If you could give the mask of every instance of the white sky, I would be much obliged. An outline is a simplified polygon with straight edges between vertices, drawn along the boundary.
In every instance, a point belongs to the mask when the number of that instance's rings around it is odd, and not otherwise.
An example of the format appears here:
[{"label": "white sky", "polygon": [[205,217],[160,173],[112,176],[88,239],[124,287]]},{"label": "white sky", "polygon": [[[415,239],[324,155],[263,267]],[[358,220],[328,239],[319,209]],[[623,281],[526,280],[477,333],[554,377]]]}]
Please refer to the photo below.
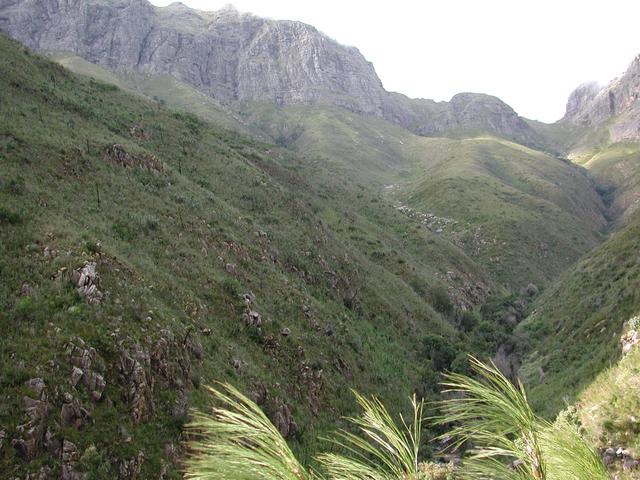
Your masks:
[{"label": "white sky", "polygon": [[[331,0],[182,0],[186,5],[203,10],[216,10],[231,3],[239,10],[270,18],[297,20],[313,25],[342,44],[356,46],[374,66],[386,89],[415,97],[449,100],[455,93],[467,91],[497,95],[525,117],[551,122],[562,117],[568,95],[578,84],[592,80],[604,83],[621,74],[640,51],[640,0],[534,0],[426,0],[420,1],[398,0],[391,1]],[[172,0],[150,0],[157,5],[168,5]]]}]

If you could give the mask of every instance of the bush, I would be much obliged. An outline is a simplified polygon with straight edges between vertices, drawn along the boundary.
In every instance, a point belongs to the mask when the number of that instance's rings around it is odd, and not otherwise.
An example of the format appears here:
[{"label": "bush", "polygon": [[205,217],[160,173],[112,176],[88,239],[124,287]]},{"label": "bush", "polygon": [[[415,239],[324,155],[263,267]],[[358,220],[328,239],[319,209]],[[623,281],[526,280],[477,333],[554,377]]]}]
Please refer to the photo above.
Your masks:
[{"label": "bush", "polygon": [[7,208],[3,206],[0,206],[0,224],[10,225],[19,223],[21,220],[20,214]]},{"label": "bush", "polygon": [[136,238],[137,234],[136,230],[128,223],[122,220],[118,220],[112,225],[112,229],[117,237],[121,240],[126,241],[131,241]]},{"label": "bush", "polygon": [[442,314],[446,316],[450,315],[453,311],[453,304],[450,299],[447,291],[445,287],[441,286],[438,286],[431,289],[429,296],[429,301],[435,310]]},{"label": "bush", "polygon": [[427,335],[422,340],[422,356],[431,360],[434,370],[439,371],[450,369],[452,361],[456,358],[458,352],[453,346],[450,341],[439,335]]},{"label": "bush", "polygon": [[477,325],[480,320],[480,316],[476,312],[472,311],[465,311],[462,315],[460,319],[460,327],[466,332],[471,331]]}]

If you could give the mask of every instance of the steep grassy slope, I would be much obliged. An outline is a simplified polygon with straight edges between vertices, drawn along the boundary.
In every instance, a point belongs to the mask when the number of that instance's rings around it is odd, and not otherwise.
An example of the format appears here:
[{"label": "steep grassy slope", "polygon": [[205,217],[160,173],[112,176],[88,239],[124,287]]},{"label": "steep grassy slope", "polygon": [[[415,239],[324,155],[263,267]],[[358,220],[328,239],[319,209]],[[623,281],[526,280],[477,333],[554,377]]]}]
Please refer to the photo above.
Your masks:
[{"label": "steep grassy slope", "polygon": [[640,309],[640,216],[636,213],[628,226],[615,234],[608,241],[581,260],[560,278],[539,299],[531,316],[518,327],[528,347],[528,354],[520,371],[521,375],[531,387],[531,397],[538,408],[549,415],[555,413],[565,405],[565,399],[570,401],[604,368],[617,359],[620,351],[619,340],[624,323]]},{"label": "steep grassy slope", "polygon": [[[92,478],[154,478],[177,478],[181,431],[188,406],[203,406],[208,400],[199,385],[228,379],[258,400],[303,456],[313,451],[319,435],[355,406],[348,387],[379,394],[394,406],[416,387],[424,392],[435,388],[435,369],[449,368],[455,356],[469,345],[468,334],[453,329],[453,304],[476,305],[497,288],[459,248],[398,212],[379,191],[368,190],[319,162],[216,128],[191,115],[174,112],[109,85],[75,75],[0,36],[0,243],[3,251],[0,261],[0,365],[0,432],[0,470],[11,478],[48,468],[57,476],[63,469],[91,472]],[[93,262],[99,277],[92,280],[102,296],[89,290],[86,298],[75,288],[81,280],[71,272]],[[441,345],[444,359],[436,357],[425,345]],[[495,348],[495,341],[482,341],[479,350]],[[485,338],[493,335],[482,323]]]},{"label": "steep grassy slope", "polygon": [[620,227],[627,224],[640,205],[640,144],[634,143],[616,143],[590,152],[586,155],[578,157],[573,157],[575,161],[579,162],[595,176],[605,188],[605,193],[611,204],[611,215],[615,220],[615,226]]},{"label": "steep grassy slope", "polygon": [[205,95],[189,85],[180,81],[169,75],[155,75],[123,69],[113,72],[99,65],[94,64],[78,56],[67,53],[58,53],[49,55],[53,60],[76,73],[94,78],[103,82],[114,84],[123,89],[135,93],[146,96],[170,107],[190,112],[215,125],[253,136],[260,136],[260,132],[245,125],[228,109],[224,108],[209,96]]},{"label": "steep grassy slope", "polygon": [[543,285],[556,276],[602,240],[600,233],[606,226],[603,203],[596,191],[596,185],[584,170],[553,157],[507,141],[489,137],[458,140],[432,140],[425,147],[426,152],[420,175],[402,188],[406,203],[418,210],[453,219],[458,223],[443,228],[443,234],[448,235],[476,260],[490,270],[496,279],[514,290],[531,283]]},{"label": "steep grassy slope", "polygon": [[[247,123],[257,125],[277,142],[294,150],[317,157],[335,171],[340,171],[364,184],[387,190],[392,201],[410,206],[418,212],[433,214],[443,219],[432,230],[443,227],[443,233],[492,273],[494,279],[514,290],[531,283],[544,284],[556,276],[602,240],[601,232],[606,228],[605,208],[593,182],[583,169],[549,155],[497,138],[450,139],[421,137],[381,120],[356,116],[338,109],[301,107],[279,108],[273,105],[244,105],[243,113]],[[446,224],[447,218],[458,223]]]},{"label": "steep grassy slope", "polygon": [[580,420],[592,443],[602,449],[614,446],[628,448],[636,459],[640,453],[640,434],[637,416],[640,409],[640,350],[636,346],[618,362],[601,373],[596,379],[580,396],[577,406]]},{"label": "steep grassy slope", "polygon": [[[340,173],[366,187],[381,190],[392,184],[393,201],[411,206],[420,212],[433,214],[459,222],[455,228],[446,228],[445,234],[491,273],[494,279],[512,289],[517,289],[531,283],[542,285],[552,279],[601,241],[600,232],[605,229],[604,207],[595,188],[606,193],[606,188],[591,182],[581,169],[574,168],[552,156],[498,138],[454,139],[421,137],[379,118],[360,116],[336,107],[289,106],[279,107],[273,104],[249,102],[235,107],[239,113],[223,112],[211,102],[200,101],[198,92],[172,79],[132,73],[120,73],[112,80],[113,74],[76,57],[59,57],[61,62],[80,72],[133,87],[138,92],[166,100],[171,105],[185,109],[225,126],[241,128],[255,135],[265,136],[277,144],[321,162],[334,173]],[[563,129],[537,123],[537,128],[550,145],[549,150],[555,151],[576,135],[576,129]]]}]

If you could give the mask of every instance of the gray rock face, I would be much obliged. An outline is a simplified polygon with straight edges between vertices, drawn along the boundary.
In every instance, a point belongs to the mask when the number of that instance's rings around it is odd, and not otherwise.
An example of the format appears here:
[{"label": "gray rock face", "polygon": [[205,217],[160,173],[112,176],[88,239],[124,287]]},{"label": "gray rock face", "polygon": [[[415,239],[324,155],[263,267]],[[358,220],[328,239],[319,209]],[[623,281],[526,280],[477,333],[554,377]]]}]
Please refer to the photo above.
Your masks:
[{"label": "gray rock face", "polygon": [[640,139],[640,81],[640,54],[634,60],[623,75],[601,88],[592,83],[581,85],[570,95],[563,120],[579,125],[589,127],[598,127],[613,119],[607,126],[612,141],[635,140]]},{"label": "gray rock face", "polygon": [[434,134],[454,129],[490,131],[526,142],[533,134],[526,123],[507,105],[495,97],[467,93],[457,95],[449,102],[415,100],[385,91],[373,67],[356,48],[340,45],[313,27],[299,22],[268,20],[227,8],[214,12],[196,11],[177,2],[161,9],[143,0],[0,0],[0,29],[34,50],[71,52],[113,70],[135,70],[153,74],[168,74],[225,104],[247,101],[269,101],[280,105],[299,104],[322,104],[340,106],[356,113],[378,116],[402,125],[420,134]]}]

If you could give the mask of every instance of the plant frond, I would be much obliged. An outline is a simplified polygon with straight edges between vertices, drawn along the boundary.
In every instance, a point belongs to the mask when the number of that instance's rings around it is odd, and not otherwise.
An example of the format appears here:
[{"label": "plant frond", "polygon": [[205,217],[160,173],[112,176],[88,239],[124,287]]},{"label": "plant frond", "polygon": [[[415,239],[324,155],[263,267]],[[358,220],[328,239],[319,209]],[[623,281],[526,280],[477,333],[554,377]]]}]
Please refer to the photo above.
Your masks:
[{"label": "plant frond", "polygon": [[194,439],[188,444],[191,454],[186,462],[185,478],[197,480],[254,480],[262,479],[285,480],[310,480],[314,478],[298,461],[282,436],[261,409],[252,401],[229,384],[221,384],[220,388],[207,387],[213,397],[220,405],[212,408],[211,413],[193,412],[193,419],[187,426],[187,431]]},{"label": "plant frond", "polygon": [[332,441],[352,456],[337,454],[322,454],[318,458],[332,480],[383,480],[402,479],[416,476],[419,470],[418,451],[420,445],[424,403],[412,397],[413,419],[409,425],[401,416],[400,422],[396,423],[379,399],[375,398],[368,399],[354,391],[357,401],[362,409],[361,416],[347,419],[359,429],[359,435],[340,430]]}]

